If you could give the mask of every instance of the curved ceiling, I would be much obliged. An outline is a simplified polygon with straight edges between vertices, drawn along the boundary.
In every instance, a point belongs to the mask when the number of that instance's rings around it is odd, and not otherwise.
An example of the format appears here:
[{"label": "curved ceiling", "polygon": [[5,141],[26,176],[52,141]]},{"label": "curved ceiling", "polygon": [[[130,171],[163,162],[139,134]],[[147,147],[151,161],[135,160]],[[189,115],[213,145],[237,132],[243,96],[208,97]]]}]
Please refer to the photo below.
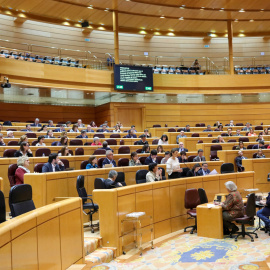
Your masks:
[{"label": "curved ceiling", "polygon": [[[118,4],[115,8],[119,14],[119,26],[120,32],[125,32],[155,35],[186,36],[207,36],[210,32],[215,34],[211,36],[222,36],[226,35],[227,29],[227,20],[233,21],[233,28],[235,35],[258,36],[266,36],[270,35],[270,1],[256,0],[194,0],[190,1],[184,0],[118,0]],[[79,23],[85,20],[90,22],[90,28],[100,30],[112,30],[112,22],[113,0],[45,0],[0,0],[0,13],[21,18],[21,20],[30,19],[73,26],[80,27]]]}]

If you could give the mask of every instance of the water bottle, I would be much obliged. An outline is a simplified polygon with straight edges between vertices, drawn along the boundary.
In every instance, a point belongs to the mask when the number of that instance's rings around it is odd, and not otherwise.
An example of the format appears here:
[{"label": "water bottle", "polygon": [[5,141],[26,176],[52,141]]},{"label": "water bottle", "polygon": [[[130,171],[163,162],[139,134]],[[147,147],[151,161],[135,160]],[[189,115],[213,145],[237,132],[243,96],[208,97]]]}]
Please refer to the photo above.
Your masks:
[{"label": "water bottle", "polygon": [[45,157],[45,154],[43,152],[42,157]]}]

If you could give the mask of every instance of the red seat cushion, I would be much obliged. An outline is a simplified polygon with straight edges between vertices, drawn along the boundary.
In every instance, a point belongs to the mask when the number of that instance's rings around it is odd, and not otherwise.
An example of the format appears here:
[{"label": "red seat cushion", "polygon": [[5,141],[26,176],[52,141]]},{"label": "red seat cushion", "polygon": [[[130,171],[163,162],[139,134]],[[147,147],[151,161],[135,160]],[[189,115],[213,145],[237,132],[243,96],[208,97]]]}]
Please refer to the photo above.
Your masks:
[{"label": "red seat cushion", "polygon": [[253,218],[246,215],[242,216],[244,217],[235,218],[234,221],[241,223],[242,222],[247,222],[251,220]]}]

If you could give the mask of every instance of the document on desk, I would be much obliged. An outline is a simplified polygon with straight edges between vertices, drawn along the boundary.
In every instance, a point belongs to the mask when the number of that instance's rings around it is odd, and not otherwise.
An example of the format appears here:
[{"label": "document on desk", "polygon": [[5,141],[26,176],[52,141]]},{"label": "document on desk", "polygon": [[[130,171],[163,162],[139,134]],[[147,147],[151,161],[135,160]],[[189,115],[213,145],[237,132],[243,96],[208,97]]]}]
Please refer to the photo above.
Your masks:
[{"label": "document on desk", "polygon": [[219,173],[214,169],[215,170],[213,170],[208,174],[211,175],[215,175]]},{"label": "document on desk", "polygon": [[208,203],[207,205],[207,209],[208,207],[209,209],[215,207],[215,205],[213,204]]}]

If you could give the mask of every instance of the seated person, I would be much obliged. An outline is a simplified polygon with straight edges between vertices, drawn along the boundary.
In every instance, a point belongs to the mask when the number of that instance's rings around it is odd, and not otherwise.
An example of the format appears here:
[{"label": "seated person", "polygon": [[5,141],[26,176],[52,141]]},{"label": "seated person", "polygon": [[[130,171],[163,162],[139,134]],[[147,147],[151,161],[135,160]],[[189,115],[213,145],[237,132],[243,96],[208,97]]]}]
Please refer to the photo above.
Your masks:
[{"label": "seated person", "polygon": [[41,124],[39,122],[39,118],[36,118],[33,124],[31,124],[31,126],[36,127],[41,127]]},{"label": "seated person", "polygon": [[37,142],[36,146],[46,146],[45,142],[44,144],[45,138],[46,137],[42,135],[38,137],[38,144]]},{"label": "seated person", "polygon": [[107,189],[116,188],[124,186],[126,186],[126,183],[124,182],[116,182],[116,179],[118,175],[117,171],[113,170],[111,170],[108,175],[108,177],[105,181],[105,185]]},{"label": "seated person", "polygon": [[265,156],[262,151],[262,149],[259,149],[257,153],[255,158],[265,158]]},{"label": "seated person", "polygon": [[40,132],[47,132],[48,130],[48,126],[47,125],[43,125],[41,129],[37,131]]},{"label": "seated person", "polygon": [[111,164],[113,168],[114,167],[117,167],[115,160],[113,160],[113,152],[109,150],[107,151],[106,152],[106,157],[103,161],[102,163],[102,167],[104,168],[106,164]]},{"label": "seated person", "polygon": [[18,168],[16,169],[15,176],[15,185],[24,184],[24,174],[26,173],[30,173],[29,166],[29,158],[26,156],[20,156],[17,161]]},{"label": "seated person", "polygon": [[151,163],[156,163],[157,161],[156,156],[157,158],[157,150],[151,150],[150,156],[145,159],[145,161],[144,165],[149,165]]},{"label": "seated person", "polygon": [[129,130],[128,133],[129,134],[124,137],[126,138],[137,138],[137,137],[133,130]]},{"label": "seated person", "polygon": [[54,127],[53,122],[54,121],[50,120],[48,122],[48,126],[49,128]]},{"label": "seated person", "polygon": [[205,162],[203,162],[202,165],[201,169],[198,171],[198,175],[202,176],[207,175],[209,175],[210,171],[211,172],[208,168],[208,164]]},{"label": "seated person", "polygon": [[7,137],[4,138],[14,138],[14,136],[13,131],[7,131]]},{"label": "seated person", "polygon": [[133,125],[132,124],[131,129],[135,135],[136,132],[137,134],[136,128],[135,130],[135,125]]},{"label": "seated person", "polygon": [[222,136],[220,135],[219,134],[217,138],[219,144],[220,143],[225,143],[225,142]]},{"label": "seated person", "polygon": [[26,128],[21,130],[21,131],[28,132],[33,132],[31,129],[31,128],[30,124],[26,124]]},{"label": "seated person", "polygon": [[109,132],[109,130],[107,130],[107,126],[108,125],[104,124],[102,125],[102,129],[98,129],[97,132],[104,133]]},{"label": "seated person", "polygon": [[180,164],[178,158],[178,148],[173,148],[171,151],[171,156],[166,163],[166,170],[168,174],[169,179],[171,179],[180,178],[182,175],[182,171],[184,171],[180,168]]},{"label": "seated person", "polygon": [[55,138],[53,135],[53,131],[52,130],[48,130],[47,133],[47,135],[45,135],[45,138]]},{"label": "seated person", "polygon": [[142,165],[139,159],[138,160],[138,156],[137,152],[132,152],[131,155],[131,159],[129,161],[129,166],[140,166]]},{"label": "seated person", "polygon": [[51,153],[48,158],[48,162],[43,165],[42,169],[42,173],[50,172],[63,171],[65,170],[64,164],[63,163],[59,158],[58,154],[54,153]]},{"label": "seated person", "polygon": [[239,141],[239,145],[234,149],[237,150],[242,150],[240,151],[245,150],[248,148],[244,147],[244,145],[243,141]]},{"label": "seated person", "polygon": [[90,125],[92,128],[97,128],[97,126],[94,121],[92,121],[91,120]]},{"label": "seated person", "polygon": [[149,129],[145,129],[144,132],[145,133],[139,136],[139,138],[143,138],[141,137],[144,135],[147,137],[145,138],[150,138],[151,136],[151,135],[148,130]]},{"label": "seated person", "polygon": [[207,125],[207,127],[204,131],[203,129],[203,132],[212,132],[214,130],[211,129],[211,125]]},{"label": "seated person", "polygon": [[70,127],[72,123],[70,122],[72,121],[67,121],[65,125],[66,127]]},{"label": "seated person", "polygon": [[164,150],[162,145],[158,145],[157,148],[157,153],[164,153]]},{"label": "seated person", "polygon": [[268,128],[265,128],[263,134],[264,135],[269,135],[269,131]]},{"label": "seated person", "polygon": [[191,169],[187,172],[186,177],[200,176],[199,175],[199,171],[201,168],[200,164],[199,163],[195,163],[197,164],[194,164],[193,168]]},{"label": "seated person", "polygon": [[121,133],[122,132],[120,126],[118,125],[116,125],[114,131],[113,129],[113,133]]},{"label": "seated person", "polygon": [[257,216],[264,222],[265,226],[264,230],[266,231],[264,232],[270,231],[270,222],[269,218],[270,214],[270,191],[267,196],[266,201],[262,200],[260,202],[261,205],[265,205],[265,207],[257,211]]},{"label": "seated person", "polygon": [[252,128],[250,128],[250,130],[248,134],[248,136],[256,136],[256,134]]},{"label": "seated person", "polygon": [[163,134],[159,140],[158,143],[158,145],[161,145],[168,144],[168,136],[164,134]]},{"label": "seated person", "polygon": [[97,162],[98,162],[97,158],[94,156],[90,156],[88,162],[88,163],[86,167],[86,169],[89,169],[98,168]]},{"label": "seated person", "polygon": [[61,146],[68,145],[68,137],[66,136],[62,136],[60,140],[57,144],[57,146]]},{"label": "seated person", "polygon": [[153,182],[162,180],[162,169],[160,169],[158,168],[158,164],[156,163],[150,163],[148,169],[149,167],[149,171],[146,175],[146,182]]},{"label": "seated person", "polygon": [[78,119],[77,123],[78,127],[85,127],[85,125],[83,124],[81,119]]},{"label": "seated person", "polygon": [[244,167],[242,165],[242,161],[243,159],[247,159],[247,158],[243,156],[243,152],[242,151],[238,151],[238,155],[235,159],[235,162],[238,169],[238,172],[240,172],[244,171]]},{"label": "seated person", "polygon": [[256,138],[256,142],[263,141],[264,141],[263,135],[261,134],[259,134],[257,140]]},{"label": "seated person", "polygon": [[225,136],[233,136],[232,132],[232,128],[228,128],[227,131],[227,135]]},{"label": "seated person", "polygon": [[147,140],[146,141],[146,136],[147,135],[143,134],[140,136],[141,140],[137,142],[137,145],[144,145],[149,144]]},{"label": "seated person", "polygon": [[5,146],[6,145],[3,138],[3,134],[1,132],[0,135],[0,146]]},{"label": "seated person", "polygon": [[101,146],[102,145],[100,141],[100,138],[98,137],[94,137],[93,140],[93,144],[92,142],[91,146]]},{"label": "seated person", "polygon": [[75,123],[72,128],[72,129],[69,130],[69,132],[74,132],[79,133],[80,132],[77,125]]},{"label": "seated person", "polygon": [[239,192],[238,190],[237,192],[237,187],[234,182],[230,181],[229,181],[225,183],[226,188],[229,193],[226,198],[225,202],[221,203],[216,203],[215,201],[215,204],[220,204],[218,205],[222,206],[223,212],[222,211],[223,218],[223,222],[224,234],[233,234],[239,230],[237,226],[233,223],[230,222],[234,219],[237,218],[244,216],[244,206],[242,198]]},{"label": "seated person", "polygon": [[94,133],[94,130],[90,127],[92,126],[88,125],[86,131],[88,133]]},{"label": "seated person", "polygon": [[262,139],[260,142],[259,140],[259,143],[253,146],[252,149],[265,149],[264,142]]},{"label": "seated person", "polygon": [[199,162],[206,161],[205,157],[203,155],[203,149],[199,149],[198,151],[198,155],[193,159],[193,162]]},{"label": "seated person", "polygon": [[105,125],[106,128],[109,128],[108,123],[108,121],[104,121],[104,123],[99,126],[102,127]]},{"label": "seated person", "polygon": [[219,124],[215,130],[216,131],[223,131],[223,125],[221,124]]},{"label": "seated person", "polygon": [[165,154],[164,158],[161,160],[161,164],[166,164],[168,160],[170,157],[171,156],[169,151],[166,151]]},{"label": "seated person", "polygon": [[185,151],[181,151],[180,153],[180,157],[179,155],[178,159],[180,163],[184,163],[188,162],[187,155],[186,157],[186,152]]},{"label": "seated person", "polygon": [[29,157],[33,157],[33,155],[30,149],[29,143],[27,142],[22,142],[20,146],[20,149],[14,153],[15,158],[16,157],[25,156]]},{"label": "seated person", "polygon": [[70,154],[69,151],[67,144],[66,146],[63,146],[60,151],[60,153],[58,153],[58,156],[71,156],[71,152]]},{"label": "seated person", "polygon": [[150,146],[147,144],[142,147],[142,152],[140,153],[150,153]]},{"label": "seated person", "polygon": [[188,152],[188,149],[184,148],[184,143],[183,142],[179,142],[179,147],[178,152],[181,153],[183,151]]},{"label": "seated person", "polygon": [[246,131],[249,132],[251,128],[250,122],[249,124],[247,121],[246,125],[242,130],[242,131]]},{"label": "seated person", "polygon": [[181,130],[180,133],[176,138],[176,143],[178,144],[179,143],[179,139],[182,138],[186,138],[187,137],[184,132],[184,130]]},{"label": "seated person", "polygon": [[184,128],[184,132],[190,132],[190,124],[189,126],[187,123],[186,128]]},{"label": "seated person", "polygon": [[109,142],[105,141],[102,143],[102,147],[97,149],[107,150],[106,151],[110,150],[110,151],[114,152],[109,146],[108,148],[108,143]]},{"label": "seated person", "polygon": [[234,126],[234,121],[232,120],[230,120],[229,126]]},{"label": "seated person", "polygon": [[236,133],[234,136],[242,136],[240,129],[238,129],[237,128]]},{"label": "seated person", "polygon": [[80,135],[76,136],[76,138],[88,138],[88,136],[86,134],[86,130],[82,130]]},{"label": "seated person", "polygon": [[54,130],[56,132],[61,132],[65,131],[65,130],[64,126],[66,125],[61,124],[60,127]]},{"label": "seated person", "polygon": [[19,140],[18,145],[21,145],[22,142],[28,142],[28,137],[26,135],[22,135]]}]

